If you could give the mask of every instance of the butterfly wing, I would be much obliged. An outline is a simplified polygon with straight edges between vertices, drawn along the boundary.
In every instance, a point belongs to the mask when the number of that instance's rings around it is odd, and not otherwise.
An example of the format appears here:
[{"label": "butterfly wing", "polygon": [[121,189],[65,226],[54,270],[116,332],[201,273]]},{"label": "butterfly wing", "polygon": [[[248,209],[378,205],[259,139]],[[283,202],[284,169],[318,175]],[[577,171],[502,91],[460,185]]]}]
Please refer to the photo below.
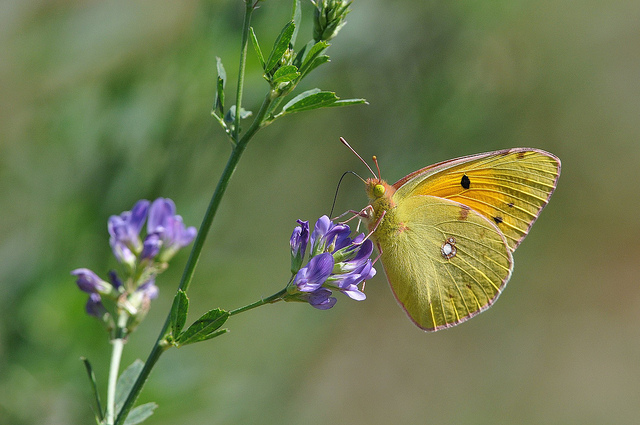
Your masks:
[{"label": "butterfly wing", "polygon": [[506,237],[509,247],[513,252],[524,238],[546,204],[555,189],[561,166],[560,160],[555,156],[541,150],[525,148],[515,148],[464,157],[439,163],[411,173],[393,185],[396,190],[394,198],[403,199],[416,195],[430,195],[452,200],[468,206],[496,224]]},{"label": "butterfly wing", "polygon": [[430,196],[420,195],[407,198],[388,213],[374,234],[389,283],[397,300],[415,323],[422,329],[433,331],[456,325],[487,309],[498,297],[510,277],[513,265],[512,255],[505,238],[493,222],[466,206],[454,201]]}]

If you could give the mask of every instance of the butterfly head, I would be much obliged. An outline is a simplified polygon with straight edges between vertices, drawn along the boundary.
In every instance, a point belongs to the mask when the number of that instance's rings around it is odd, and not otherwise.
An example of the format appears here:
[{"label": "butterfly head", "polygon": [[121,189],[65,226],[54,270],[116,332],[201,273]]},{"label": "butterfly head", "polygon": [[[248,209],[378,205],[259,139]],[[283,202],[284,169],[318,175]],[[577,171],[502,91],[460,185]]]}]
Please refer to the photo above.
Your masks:
[{"label": "butterfly head", "polygon": [[383,198],[390,199],[395,191],[395,188],[383,180],[378,178],[370,178],[365,181],[365,188],[368,196],[370,200],[374,201]]}]

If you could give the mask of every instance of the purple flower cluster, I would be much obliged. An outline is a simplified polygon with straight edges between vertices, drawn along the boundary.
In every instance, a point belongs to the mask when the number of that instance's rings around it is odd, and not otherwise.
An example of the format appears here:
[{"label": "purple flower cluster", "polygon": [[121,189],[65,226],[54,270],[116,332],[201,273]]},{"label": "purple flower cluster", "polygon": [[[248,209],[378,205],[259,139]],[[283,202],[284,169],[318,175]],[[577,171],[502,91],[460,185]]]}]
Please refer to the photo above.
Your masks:
[{"label": "purple flower cluster", "polygon": [[[155,283],[155,276],[167,268],[166,262],[172,258],[179,249],[191,243],[195,237],[197,230],[193,227],[185,227],[181,216],[177,215],[174,202],[166,198],[159,198],[151,203],[147,200],[139,200],[131,210],[110,217],[108,221],[108,229],[112,251],[117,260],[127,267],[127,278],[122,281],[114,271],[109,272],[109,281],[102,280],[91,270],[84,268],[75,269],[70,273],[76,276],[78,287],[90,295],[86,307],[87,313],[106,321],[110,319],[109,311],[103,303],[105,298],[117,304],[118,308],[127,309],[132,316],[143,316],[148,309],[151,300],[157,297],[158,289]],[[146,235],[143,240],[140,235],[146,221]]]},{"label": "purple flower cluster", "polygon": [[[354,240],[350,238],[350,227],[345,224],[335,224],[326,216],[322,216],[315,224],[313,232],[309,236],[309,225],[307,221],[298,220],[299,225],[295,228],[290,241],[291,247],[292,269],[294,276],[287,288],[288,295],[286,299],[291,299],[308,302],[314,307],[320,309],[330,309],[336,302],[336,298],[332,297],[332,290],[337,290],[355,300],[363,300],[367,297],[360,289],[358,285],[374,276],[376,272],[369,257],[373,251],[373,243],[362,234],[358,235]],[[310,244],[310,259],[305,266],[301,267],[306,250]]]},{"label": "purple flower cluster", "polygon": [[[114,254],[119,261],[133,268],[138,259],[151,260],[156,259],[161,262],[166,262],[181,248],[188,245],[195,237],[197,230],[193,227],[185,227],[181,216],[175,214],[176,210],[174,202],[167,198],[158,198],[152,203],[146,200],[139,200],[130,211],[126,211],[119,215],[111,216],[108,221],[108,229],[110,236],[110,244]],[[140,233],[146,219],[147,223],[147,237],[141,242]]]}]

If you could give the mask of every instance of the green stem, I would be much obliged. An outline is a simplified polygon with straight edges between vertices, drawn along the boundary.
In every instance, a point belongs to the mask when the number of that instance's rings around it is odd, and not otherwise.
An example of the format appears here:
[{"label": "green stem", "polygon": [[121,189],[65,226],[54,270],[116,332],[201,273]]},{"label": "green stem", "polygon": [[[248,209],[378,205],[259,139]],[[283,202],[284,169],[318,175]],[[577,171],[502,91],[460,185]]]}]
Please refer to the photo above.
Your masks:
[{"label": "green stem", "polygon": [[283,300],[283,296],[287,293],[286,288],[269,297],[265,298],[243,307],[229,311],[229,315],[232,316],[252,309],[266,304],[271,304]]},{"label": "green stem", "polygon": [[121,312],[118,317],[118,321],[115,332],[116,332],[115,337],[112,341],[112,351],[109,374],[108,380],[107,401],[106,424],[110,425],[114,424],[115,416],[115,401],[116,387],[119,369],[126,336],[126,325],[129,315],[125,312]]},{"label": "green stem", "polygon": [[250,24],[252,13],[255,7],[253,0],[245,0],[245,6],[246,6],[243,24],[241,50],[236,97],[235,116],[233,132],[233,140],[237,143],[239,139],[241,107],[245,72],[247,51],[248,45]]}]

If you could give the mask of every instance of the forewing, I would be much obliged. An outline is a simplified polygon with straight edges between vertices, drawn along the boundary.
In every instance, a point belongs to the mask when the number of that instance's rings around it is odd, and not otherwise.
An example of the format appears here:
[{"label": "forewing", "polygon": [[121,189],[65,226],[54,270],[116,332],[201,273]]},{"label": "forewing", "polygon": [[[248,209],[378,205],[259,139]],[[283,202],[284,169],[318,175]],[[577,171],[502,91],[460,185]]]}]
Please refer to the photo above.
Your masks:
[{"label": "forewing", "polygon": [[499,295],[509,279],[513,265],[512,255],[505,238],[493,223],[480,214],[457,202],[430,196],[413,196],[402,201],[395,211],[394,225],[377,231],[376,240],[382,252],[381,259],[390,284],[396,298],[416,325],[425,330],[433,331],[456,325],[487,309]]},{"label": "forewing", "polygon": [[470,207],[495,223],[506,237],[509,247],[513,251],[524,238],[546,204],[555,189],[561,166],[560,160],[552,154],[540,150],[525,148],[516,148],[480,154],[439,163],[414,172],[394,184],[397,190],[395,197],[405,198],[417,195],[430,195],[457,201]]}]

